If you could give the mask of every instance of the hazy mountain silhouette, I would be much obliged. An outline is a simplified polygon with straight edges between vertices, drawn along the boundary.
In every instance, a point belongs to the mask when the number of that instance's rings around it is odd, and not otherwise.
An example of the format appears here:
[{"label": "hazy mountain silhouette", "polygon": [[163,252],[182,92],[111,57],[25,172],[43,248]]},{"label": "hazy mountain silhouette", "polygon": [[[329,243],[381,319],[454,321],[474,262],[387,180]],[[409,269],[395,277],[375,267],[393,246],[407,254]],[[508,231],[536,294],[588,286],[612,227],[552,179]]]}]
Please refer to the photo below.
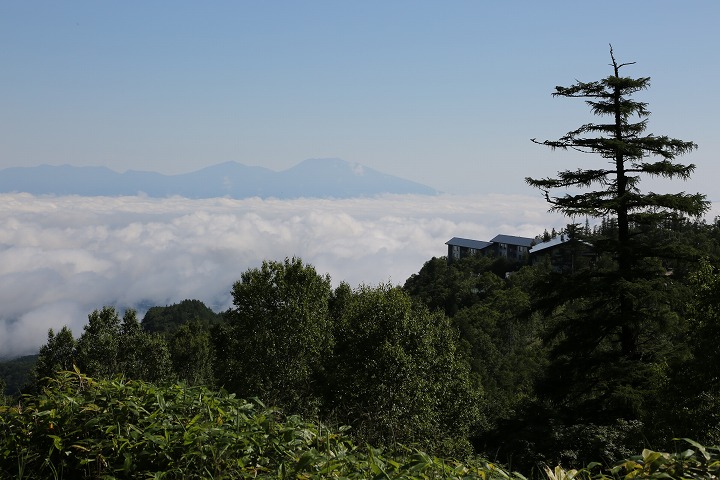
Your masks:
[{"label": "hazy mountain silhouette", "polygon": [[75,167],[67,165],[60,166],[16,167],[0,170],[0,193],[25,192],[38,195],[43,194],[95,196],[115,196],[145,194],[151,197],[183,196],[189,198],[202,198],[225,197],[236,198],[259,197],[266,198],[271,197],[283,199],[305,197],[340,198],[371,196],[387,193],[396,194],[420,194],[431,195],[439,193],[428,186],[383,173],[361,165],[339,159],[308,159],[289,169],[277,172],[263,167],[248,166],[235,162],[220,163],[191,173],[175,175],[165,175],[154,172],[130,171],[119,173],[104,167]]}]

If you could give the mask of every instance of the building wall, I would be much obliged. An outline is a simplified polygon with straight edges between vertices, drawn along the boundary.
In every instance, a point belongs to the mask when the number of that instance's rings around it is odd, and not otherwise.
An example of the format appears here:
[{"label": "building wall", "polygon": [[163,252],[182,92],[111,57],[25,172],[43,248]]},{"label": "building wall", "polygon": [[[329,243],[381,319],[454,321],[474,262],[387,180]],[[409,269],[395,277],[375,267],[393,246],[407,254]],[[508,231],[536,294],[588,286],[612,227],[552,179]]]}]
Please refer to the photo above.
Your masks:
[{"label": "building wall", "polygon": [[476,255],[483,254],[483,250],[475,249],[476,248],[463,247],[455,245],[448,245],[448,252],[447,257],[449,262],[470,256]]}]

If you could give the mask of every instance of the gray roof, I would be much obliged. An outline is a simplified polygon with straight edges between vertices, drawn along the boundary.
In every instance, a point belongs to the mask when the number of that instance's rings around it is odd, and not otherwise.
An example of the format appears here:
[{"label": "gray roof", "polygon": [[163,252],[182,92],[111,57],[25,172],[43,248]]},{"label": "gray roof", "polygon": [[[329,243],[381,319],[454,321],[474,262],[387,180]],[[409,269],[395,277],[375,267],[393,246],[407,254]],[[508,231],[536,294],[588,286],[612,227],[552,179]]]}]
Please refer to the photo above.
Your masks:
[{"label": "gray roof", "polygon": [[570,237],[566,234],[562,234],[557,236],[546,242],[540,243],[532,247],[529,251],[530,254],[533,254],[543,250],[573,241],[574,242],[579,242],[588,247],[593,247],[590,243],[583,241],[574,239]]},{"label": "gray roof", "polygon": [[504,235],[500,234],[493,238],[490,242],[497,243],[502,243],[512,245],[516,245],[520,246],[531,247],[535,240],[534,238],[521,237],[508,235]]},{"label": "gray roof", "polygon": [[550,240],[545,242],[540,243],[532,247],[529,251],[530,254],[536,253],[542,250],[562,244],[567,242],[571,239],[565,235],[558,235]]},{"label": "gray roof", "polygon": [[457,246],[476,249],[480,250],[492,245],[492,243],[483,241],[468,239],[458,237],[454,237],[447,242],[446,241],[446,245]]}]

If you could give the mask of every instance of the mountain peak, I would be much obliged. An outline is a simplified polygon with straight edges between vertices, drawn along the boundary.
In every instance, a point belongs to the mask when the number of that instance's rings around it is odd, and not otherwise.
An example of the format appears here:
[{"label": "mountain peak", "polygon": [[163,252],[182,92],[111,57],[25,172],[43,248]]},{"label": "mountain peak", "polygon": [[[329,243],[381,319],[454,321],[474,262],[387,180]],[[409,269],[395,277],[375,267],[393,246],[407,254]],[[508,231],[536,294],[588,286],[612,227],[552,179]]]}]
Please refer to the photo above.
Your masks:
[{"label": "mountain peak", "polygon": [[312,159],[307,159],[288,169],[295,172],[302,171],[321,171],[331,169],[337,171],[343,171],[350,172],[356,175],[363,175],[367,167],[355,162],[352,162],[337,158],[310,158]]},{"label": "mountain peak", "polygon": [[75,167],[67,165],[56,167],[46,165],[35,167],[0,169],[0,192],[27,192],[33,194],[40,194],[100,196],[135,195],[141,192],[151,197],[163,197],[177,195],[189,198],[209,198],[218,197],[243,198],[258,196],[264,198],[273,197],[282,199],[305,197],[345,198],[372,196],[382,194],[418,194],[433,195],[439,193],[427,186],[377,171],[354,162],[350,162],[337,158],[310,158],[284,171],[276,172],[260,166],[249,166],[233,161],[222,162],[190,173],[175,175],[164,175],[154,172],[131,171],[119,173],[104,167]]}]

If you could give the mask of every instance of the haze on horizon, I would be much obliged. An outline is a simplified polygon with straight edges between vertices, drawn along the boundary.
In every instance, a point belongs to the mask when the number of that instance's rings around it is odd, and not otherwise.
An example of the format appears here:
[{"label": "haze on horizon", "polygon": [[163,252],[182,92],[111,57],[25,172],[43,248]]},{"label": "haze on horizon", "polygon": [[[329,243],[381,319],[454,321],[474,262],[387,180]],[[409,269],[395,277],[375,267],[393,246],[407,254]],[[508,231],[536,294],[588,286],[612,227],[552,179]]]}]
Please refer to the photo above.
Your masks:
[{"label": "haze on horizon", "polygon": [[582,155],[551,152],[530,142],[530,138],[553,139],[592,119],[583,102],[550,97],[555,85],[568,85],[576,79],[591,81],[609,75],[609,42],[621,62],[638,62],[625,70],[628,75],[653,77],[651,88],[640,95],[653,112],[648,131],[697,142],[699,149],[681,160],[697,164],[695,177],[680,189],[705,193],[712,201],[719,198],[715,111],[720,110],[720,99],[715,93],[720,67],[714,60],[720,35],[716,26],[720,5],[714,0],[637,2],[610,0],[601,10],[588,3],[547,2],[397,1],[335,2],[327,0],[288,3],[219,1],[210,4],[181,0],[171,4],[126,2],[4,2],[0,7],[0,62],[3,66],[0,119],[0,167],[49,165],[106,166],[117,171],[148,170],[168,174],[185,173],[230,160],[280,171],[309,158],[337,157],[452,193],[529,193],[522,178],[544,176],[588,160]]}]

